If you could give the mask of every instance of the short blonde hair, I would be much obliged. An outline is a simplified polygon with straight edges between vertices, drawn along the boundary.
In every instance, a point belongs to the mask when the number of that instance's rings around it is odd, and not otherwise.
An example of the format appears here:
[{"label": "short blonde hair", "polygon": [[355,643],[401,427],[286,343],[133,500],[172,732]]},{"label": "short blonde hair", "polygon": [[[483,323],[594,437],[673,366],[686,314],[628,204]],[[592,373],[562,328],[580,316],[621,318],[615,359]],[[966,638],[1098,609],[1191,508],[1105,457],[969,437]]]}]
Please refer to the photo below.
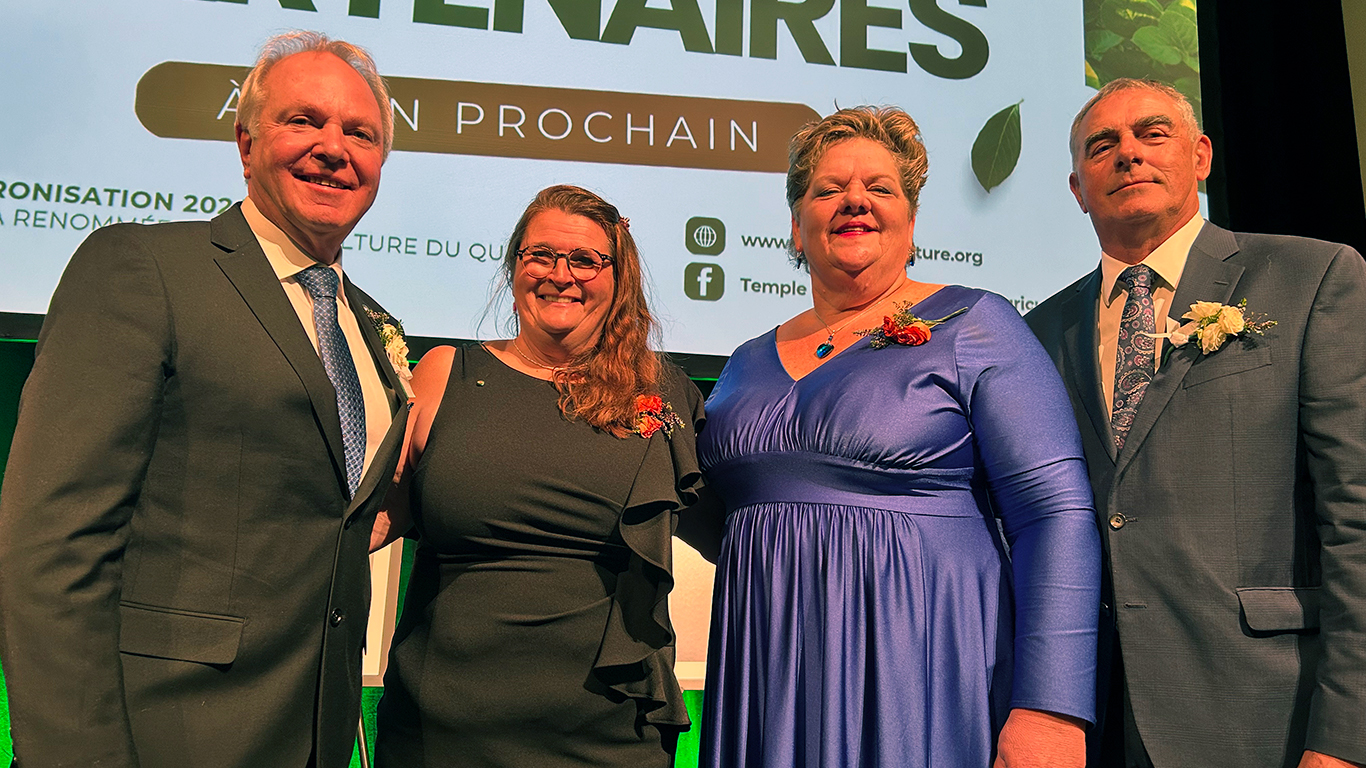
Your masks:
[{"label": "short blonde hair", "polygon": [[[789,208],[795,218],[800,202],[807,192],[815,169],[829,148],[847,140],[863,138],[877,142],[890,152],[899,174],[902,189],[908,201],[912,220],[918,209],[919,194],[927,179],[928,159],[918,125],[908,113],[897,107],[856,106],[838,110],[825,118],[805,125],[792,138],[789,148],[789,166],[786,182],[786,192]],[[805,255],[793,248],[789,251],[795,266],[806,266]]]},{"label": "short blonde hair", "polygon": [[292,55],[312,52],[333,54],[348,64],[366,81],[380,108],[381,122],[381,142],[385,160],[391,150],[393,139],[393,113],[388,86],[378,72],[371,56],[365,49],[344,41],[332,39],[320,32],[305,30],[295,30],[273,36],[263,43],[258,59],[241,86],[237,109],[237,123],[245,129],[249,135],[254,135],[258,127],[265,89],[262,83],[275,64]]}]

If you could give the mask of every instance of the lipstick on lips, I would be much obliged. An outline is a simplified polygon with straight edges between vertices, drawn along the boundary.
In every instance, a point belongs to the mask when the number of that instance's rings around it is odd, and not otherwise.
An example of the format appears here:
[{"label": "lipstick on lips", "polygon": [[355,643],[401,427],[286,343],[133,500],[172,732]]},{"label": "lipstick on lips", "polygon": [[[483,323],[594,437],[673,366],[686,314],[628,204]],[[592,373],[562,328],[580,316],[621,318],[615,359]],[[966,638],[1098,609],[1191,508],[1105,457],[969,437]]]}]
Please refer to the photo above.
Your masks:
[{"label": "lipstick on lips", "polygon": [[834,230],[834,234],[859,233],[873,232],[877,231],[874,226],[860,222],[852,222],[838,227]]}]

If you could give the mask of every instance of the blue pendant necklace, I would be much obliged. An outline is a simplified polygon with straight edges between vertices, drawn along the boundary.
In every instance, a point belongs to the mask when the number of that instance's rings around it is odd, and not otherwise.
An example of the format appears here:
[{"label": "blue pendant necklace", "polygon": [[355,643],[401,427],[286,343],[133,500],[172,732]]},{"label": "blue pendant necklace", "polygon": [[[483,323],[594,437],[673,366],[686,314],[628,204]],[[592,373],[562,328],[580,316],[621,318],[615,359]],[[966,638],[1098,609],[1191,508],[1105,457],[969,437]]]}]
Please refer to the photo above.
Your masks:
[{"label": "blue pendant necklace", "polygon": [[905,285],[905,282],[899,282],[890,289],[878,297],[861,311],[832,330],[830,326],[822,319],[813,306],[812,313],[827,331],[827,339],[816,347],[814,354],[819,359],[823,359],[830,355],[835,350],[834,341],[834,335],[877,306],[884,300],[889,297]]}]

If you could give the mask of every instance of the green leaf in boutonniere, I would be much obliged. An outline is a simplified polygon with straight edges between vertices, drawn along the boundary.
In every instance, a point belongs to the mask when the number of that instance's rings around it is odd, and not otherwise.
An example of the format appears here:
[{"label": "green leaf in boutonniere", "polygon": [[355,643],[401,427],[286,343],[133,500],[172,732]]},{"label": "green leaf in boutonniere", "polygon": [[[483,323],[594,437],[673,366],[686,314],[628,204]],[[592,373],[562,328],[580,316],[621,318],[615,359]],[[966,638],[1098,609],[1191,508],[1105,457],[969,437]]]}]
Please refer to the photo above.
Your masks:
[{"label": "green leaf in boutonniere", "polygon": [[911,306],[910,302],[900,302],[896,313],[885,317],[881,327],[856,331],[858,335],[869,337],[871,349],[880,349],[893,344],[908,346],[918,346],[930,340],[933,328],[967,311],[966,307],[961,308],[942,318],[935,320],[920,318],[910,311]]},{"label": "green leaf in boutonniere", "polygon": [[646,439],[661,431],[665,434],[666,438],[671,438],[675,429],[683,427],[684,423],[668,403],[658,395],[639,395],[635,398],[636,424],[632,431]]},{"label": "green leaf in boutonniere", "polygon": [[365,312],[374,325],[383,345],[388,359],[399,379],[406,397],[411,398],[413,394],[410,384],[412,374],[408,358],[409,351],[401,322],[386,312],[373,309],[367,306]]},{"label": "green leaf in boutonniere", "polygon": [[1200,353],[1209,354],[1221,348],[1229,338],[1243,336],[1247,334],[1264,335],[1266,331],[1278,323],[1274,320],[1269,320],[1263,315],[1250,313],[1246,311],[1247,301],[1245,297],[1236,305],[1227,305],[1216,302],[1197,302],[1190,305],[1190,309],[1181,317],[1189,321],[1176,330],[1163,334],[1152,334],[1153,338],[1168,339],[1173,347],[1181,347],[1191,341],[1197,341]]}]

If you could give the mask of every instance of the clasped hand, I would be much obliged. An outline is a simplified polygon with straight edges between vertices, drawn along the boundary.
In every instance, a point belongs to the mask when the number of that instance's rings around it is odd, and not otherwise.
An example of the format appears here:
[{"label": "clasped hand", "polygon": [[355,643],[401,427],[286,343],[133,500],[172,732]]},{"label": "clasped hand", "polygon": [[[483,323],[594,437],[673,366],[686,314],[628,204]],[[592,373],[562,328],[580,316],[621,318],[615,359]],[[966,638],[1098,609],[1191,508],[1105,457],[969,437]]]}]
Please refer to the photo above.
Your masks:
[{"label": "clasped hand", "polygon": [[1084,768],[1086,759],[1085,724],[1078,718],[1030,709],[1012,709],[999,735],[997,745],[997,757],[992,768]]}]

